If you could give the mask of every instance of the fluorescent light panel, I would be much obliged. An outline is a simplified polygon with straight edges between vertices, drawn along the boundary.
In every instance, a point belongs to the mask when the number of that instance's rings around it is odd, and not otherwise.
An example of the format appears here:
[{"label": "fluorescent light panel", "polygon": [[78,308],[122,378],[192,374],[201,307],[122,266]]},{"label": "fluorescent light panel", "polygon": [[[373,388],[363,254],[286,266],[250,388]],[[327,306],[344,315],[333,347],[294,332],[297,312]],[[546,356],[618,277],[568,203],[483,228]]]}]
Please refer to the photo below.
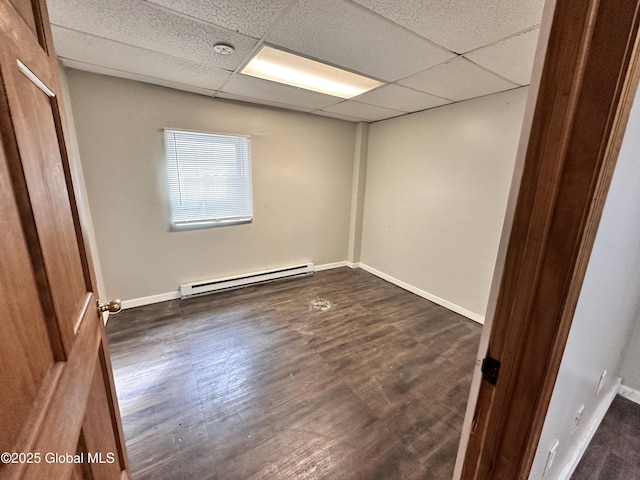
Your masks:
[{"label": "fluorescent light panel", "polygon": [[322,93],[347,99],[361,94],[383,84],[382,82],[331,66],[317,61],[302,57],[264,45],[240,73],[251,76]]}]

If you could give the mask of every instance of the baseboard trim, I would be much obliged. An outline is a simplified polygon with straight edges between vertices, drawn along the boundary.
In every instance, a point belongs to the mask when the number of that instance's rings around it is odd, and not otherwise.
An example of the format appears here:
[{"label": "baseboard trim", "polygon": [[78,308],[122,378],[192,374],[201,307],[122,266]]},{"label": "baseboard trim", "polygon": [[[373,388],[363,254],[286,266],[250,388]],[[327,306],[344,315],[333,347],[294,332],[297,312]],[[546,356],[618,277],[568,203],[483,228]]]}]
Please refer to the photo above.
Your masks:
[{"label": "baseboard trim", "polygon": [[631,387],[624,385],[620,385],[618,392],[621,396],[638,404],[640,404],[640,391]]},{"label": "baseboard trim", "polygon": [[569,480],[573,474],[600,424],[606,414],[621,386],[621,378],[617,378],[613,384],[605,391],[601,394],[601,399],[592,416],[586,424],[577,438],[575,443],[569,446],[569,451],[567,456],[568,460],[564,467],[560,472],[557,480]]},{"label": "baseboard trim", "polygon": [[[122,309],[128,309],[138,307],[180,298],[180,291],[173,291],[164,293],[148,296],[131,299],[122,301]],[[314,267],[314,271],[321,271],[344,267],[349,267],[354,268],[352,263],[347,261],[343,261],[318,265]]]},{"label": "baseboard trim", "polygon": [[359,262],[358,267],[395,285],[450,310],[474,321],[480,324],[484,324],[484,316],[478,314],[423,290],[382,272],[370,266]]},{"label": "baseboard trim", "polygon": [[315,271],[323,271],[338,268],[350,266],[348,261],[341,261],[339,262],[335,262],[326,264],[318,265],[315,266]]},{"label": "baseboard trim", "polygon": [[[370,266],[360,262],[341,261],[326,264],[316,265],[314,270],[318,272],[337,268],[348,267],[354,269],[360,268],[378,277],[410,292],[444,307],[476,322],[482,324],[484,323],[484,316],[480,315],[409,284],[376,269]],[[169,292],[131,299],[122,301],[122,309],[128,309],[138,307],[180,298],[180,291],[175,291]]]},{"label": "baseboard trim", "polygon": [[180,298],[180,291],[173,291],[154,295],[136,298],[122,301],[122,308],[127,309],[161,302]]}]

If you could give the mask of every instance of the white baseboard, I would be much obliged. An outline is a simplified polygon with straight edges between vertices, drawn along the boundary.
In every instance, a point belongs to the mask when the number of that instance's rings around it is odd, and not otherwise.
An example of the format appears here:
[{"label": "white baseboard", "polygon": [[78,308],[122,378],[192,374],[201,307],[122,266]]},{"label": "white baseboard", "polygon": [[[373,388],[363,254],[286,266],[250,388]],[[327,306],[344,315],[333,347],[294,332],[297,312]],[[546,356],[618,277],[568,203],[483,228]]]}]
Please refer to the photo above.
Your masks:
[{"label": "white baseboard", "polygon": [[176,290],[177,291],[163,293],[154,295],[131,299],[122,301],[122,308],[127,309],[161,302],[180,298],[180,292]]},{"label": "white baseboard", "polygon": [[569,480],[573,474],[601,422],[619,390],[621,383],[621,378],[617,378],[607,389],[601,393],[599,403],[594,411],[593,415],[590,417],[574,443],[569,446],[569,450],[567,456],[567,461],[558,476],[558,480]]},{"label": "white baseboard", "polygon": [[[122,308],[127,309],[161,302],[180,298],[180,291],[173,291],[164,293],[148,296],[131,299],[122,301]],[[336,268],[347,267],[353,268],[352,264],[347,261],[343,261],[318,265],[314,267],[315,271],[322,271]]]},{"label": "white baseboard", "polygon": [[640,391],[625,385],[620,385],[618,392],[621,396],[638,404],[640,404]]},{"label": "white baseboard", "polygon": [[337,262],[319,265],[314,266],[315,271],[323,271],[338,268],[350,266],[350,262],[346,261],[340,261],[342,262]]},{"label": "white baseboard", "polygon": [[[332,269],[345,267],[354,268],[360,268],[374,275],[421,297],[431,301],[481,324],[484,324],[484,316],[480,315],[420,289],[360,262],[341,261],[314,266],[316,272],[323,271]],[[161,302],[180,298],[180,291],[175,291],[137,298],[122,301],[122,308],[127,309]]]},{"label": "white baseboard", "polygon": [[476,322],[484,325],[484,316],[478,314],[423,290],[402,281],[382,272],[366,264],[361,263],[357,265],[364,270],[408,291],[444,307]]}]

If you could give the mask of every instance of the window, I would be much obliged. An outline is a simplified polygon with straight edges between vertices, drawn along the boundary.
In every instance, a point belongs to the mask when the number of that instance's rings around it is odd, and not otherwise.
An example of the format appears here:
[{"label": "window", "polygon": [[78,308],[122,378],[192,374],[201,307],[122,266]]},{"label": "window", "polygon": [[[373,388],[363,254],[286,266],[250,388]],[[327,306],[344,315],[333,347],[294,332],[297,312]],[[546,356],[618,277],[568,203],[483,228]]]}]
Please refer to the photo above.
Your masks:
[{"label": "window", "polygon": [[248,137],[168,129],[164,130],[166,160],[170,193],[171,223],[176,226],[229,224],[251,222],[253,214],[249,141]]}]

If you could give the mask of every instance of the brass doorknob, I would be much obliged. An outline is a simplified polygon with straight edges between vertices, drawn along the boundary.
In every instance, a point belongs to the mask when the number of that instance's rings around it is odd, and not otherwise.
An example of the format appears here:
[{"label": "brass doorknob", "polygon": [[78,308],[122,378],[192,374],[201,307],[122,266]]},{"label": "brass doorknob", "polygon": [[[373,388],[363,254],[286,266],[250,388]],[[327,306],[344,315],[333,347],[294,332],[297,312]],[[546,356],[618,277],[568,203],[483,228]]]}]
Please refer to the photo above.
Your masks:
[{"label": "brass doorknob", "polygon": [[122,308],[122,303],[120,299],[112,299],[106,304],[104,304],[99,301],[97,303],[98,310],[99,314],[107,311],[113,314],[120,312]]}]

